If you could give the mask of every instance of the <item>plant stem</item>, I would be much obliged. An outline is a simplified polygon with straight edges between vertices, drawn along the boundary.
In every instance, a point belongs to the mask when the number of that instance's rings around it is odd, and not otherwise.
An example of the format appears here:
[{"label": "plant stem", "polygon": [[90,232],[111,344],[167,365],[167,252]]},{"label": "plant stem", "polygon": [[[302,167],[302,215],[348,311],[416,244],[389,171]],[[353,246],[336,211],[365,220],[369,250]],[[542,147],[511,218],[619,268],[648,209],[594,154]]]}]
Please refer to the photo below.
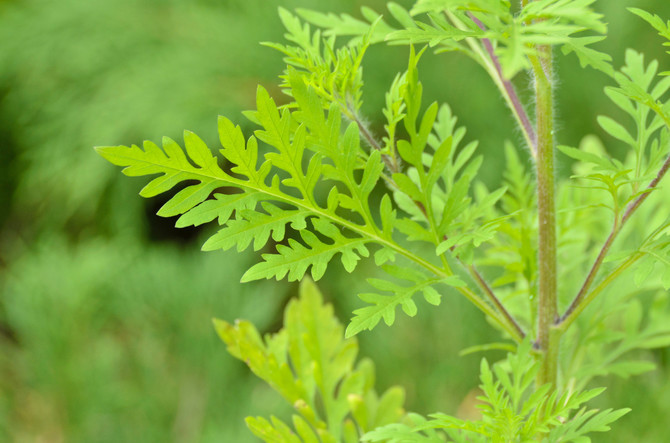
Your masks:
[{"label": "plant stem", "polygon": [[531,56],[535,80],[537,139],[537,159],[536,163],[537,179],[539,235],[538,242],[538,271],[539,282],[537,346],[544,356],[537,381],[538,385],[550,383],[556,388],[558,360],[558,349],[560,338],[560,330],[553,328],[557,318],[557,247],[556,228],[553,120],[553,88],[551,76],[552,66],[551,46],[538,46],[538,56]]},{"label": "plant stem", "polygon": [[475,267],[473,264],[469,268],[472,275],[489,299],[512,327],[521,339],[525,338],[525,333],[519,324],[505,307],[482,276]]},{"label": "plant stem", "polygon": [[656,176],[647,187],[646,191],[640,195],[632,202],[627,207],[625,212],[620,221],[616,219],[611,232],[601,249],[584,282],[577,295],[566,311],[556,323],[560,325],[565,322],[567,318],[574,316],[585,309],[586,305],[593,299],[586,300],[587,294],[612,244],[622,229],[624,225],[658,185],[670,168],[670,156],[668,156]]},{"label": "plant stem", "polygon": [[[361,118],[357,115],[355,111],[351,109],[347,109],[346,115],[349,119],[357,124],[360,133],[372,149],[380,151],[382,150],[381,144],[379,144]],[[390,156],[383,154],[382,156],[382,160],[387,168],[391,173],[399,172],[399,166],[395,158],[391,158]]]},{"label": "plant stem", "polygon": [[[500,61],[494,50],[492,43],[488,38],[483,38],[482,43],[494,67],[494,72],[489,72],[494,78],[518,123],[523,133],[530,151],[534,159],[537,155],[537,137],[534,129],[512,82],[504,76]],[[485,25],[470,12],[469,17],[473,20],[478,27],[484,31],[486,30]]]}]

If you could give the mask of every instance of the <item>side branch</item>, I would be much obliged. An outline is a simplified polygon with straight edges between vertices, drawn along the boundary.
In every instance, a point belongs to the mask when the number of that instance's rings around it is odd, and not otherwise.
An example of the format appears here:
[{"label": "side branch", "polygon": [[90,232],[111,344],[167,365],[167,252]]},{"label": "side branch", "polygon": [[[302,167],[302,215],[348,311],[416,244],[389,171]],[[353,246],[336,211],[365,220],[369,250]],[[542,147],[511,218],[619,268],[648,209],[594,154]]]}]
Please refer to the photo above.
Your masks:
[{"label": "side branch", "polygon": [[495,294],[490,286],[486,282],[483,277],[473,265],[471,265],[469,270],[486,295],[498,310],[505,318],[514,329],[519,336],[523,339],[526,335],[522,328],[509,312],[502,304],[499,298]]},{"label": "side branch", "polygon": [[[525,137],[533,158],[537,158],[537,137],[534,129],[517,93],[515,88],[511,81],[505,78],[500,61],[494,50],[492,43],[488,38],[483,38],[482,42],[495,68],[495,73],[502,86],[503,93]],[[478,27],[484,31],[486,30],[485,25],[470,12],[469,17],[476,23]]]},{"label": "side branch", "polygon": [[[382,148],[378,141],[376,140],[369,129],[364,123],[360,117],[353,111],[349,110],[351,114],[351,120],[357,124],[360,133],[372,149],[382,151]],[[382,154],[382,160],[387,168],[391,173],[395,173],[399,172],[399,166],[397,161],[393,158],[387,155]]]},{"label": "side branch", "polygon": [[624,214],[619,223],[616,219],[611,232],[600,251],[584,282],[577,295],[563,315],[559,319],[557,323],[559,325],[576,312],[577,308],[582,304],[611,246],[625,224],[648,197],[657,186],[666,174],[670,168],[670,154],[654,178],[650,183],[644,193],[639,196],[632,202],[628,205]]},{"label": "side branch", "polygon": [[[469,266],[469,272],[485,294],[493,306],[487,304],[475,294],[459,287],[459,291],[482,311],[496,320],[513,337],[519,341],[523,340],[526,334],[518,323],[511,314],[504,306],[480,273],[476,269],[474,266]],[[352,113],[352,119],[358,126],[360,132],[372,149],[381,150],[381,146],[361,120],[355,113]],[[387,156],[382,156],[386,165],[391,173],[399,172],[397,163]],[[429,218],[425,206],[419,202],[414,200],[414,203],[427,219]],[[391,187],[397,189],[397,185],[391,179],[386,182]],[[467,267],[456,257],[456,259],[463,268]]]}]

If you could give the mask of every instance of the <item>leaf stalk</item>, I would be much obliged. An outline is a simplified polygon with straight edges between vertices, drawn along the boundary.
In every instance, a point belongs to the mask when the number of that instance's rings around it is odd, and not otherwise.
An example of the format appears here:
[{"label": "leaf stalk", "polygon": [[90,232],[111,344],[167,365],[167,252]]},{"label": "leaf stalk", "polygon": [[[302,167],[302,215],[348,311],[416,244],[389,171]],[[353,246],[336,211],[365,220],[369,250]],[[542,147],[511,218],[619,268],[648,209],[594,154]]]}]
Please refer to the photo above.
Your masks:
[{"label": "leaf stalk", "polygon": [[472,264],[469,269],[474,278],[496,308],[503,316],[512,328],[516,331],[516,335],[523,340],[526,335],[522,328],[514,318],[504,306],[500,300],[495,294],[483,277]]}]

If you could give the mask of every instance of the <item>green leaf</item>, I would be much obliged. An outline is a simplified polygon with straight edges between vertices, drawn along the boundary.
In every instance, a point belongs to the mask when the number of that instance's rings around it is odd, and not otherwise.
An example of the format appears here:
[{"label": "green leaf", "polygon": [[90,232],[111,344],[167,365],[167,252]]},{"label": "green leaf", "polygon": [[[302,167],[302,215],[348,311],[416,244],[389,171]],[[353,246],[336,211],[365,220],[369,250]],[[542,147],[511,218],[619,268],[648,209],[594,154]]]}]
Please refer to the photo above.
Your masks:
[{"label": "green leaf", "polygon": [[184,214],[177,220],[176,227],[198,226],[202,224],[210,222],[216,219],[219,225],[225,225],[233,214],[234,211],[239,211],[255,208],[258,201],[262,198],[262,194],[256,191],[247,191],[235,194],[214,194],[214,199],[205,200],[197,206]]},{"label": "green leaf", "polygon": [[293,239],[289,239],[288,245],[277,245],[277,254],[263,254],[263,262],[256,264],[243,275],[241,281],[246,282],[264,278],[268,279],[272,278],[281,279],[286,275],[289,281],[301,280],[310,266],[313,280],[319,280],[325,272],[328,262],[339,252],[342,256],[341,260],[347,272],[352,272],[361,256],[366,257],[370,254],[364,245],[370,241],[362,238],[348,238],[341,234],[338,228],[328,222],[317,219],[314,223],[320,233],[329,238],[333,243],[325,243],[318,236],[307,230],[301,231],[300,235],[305,244]]},{"label": "green leaf", "polygon": [[427,12],[441,12],[445,10],[449,11],[453,11],[462,9],[483,12],[506,19],[511,16],[510,9],[510,5],[509,1],[503,0],[418,0],[410,13],[414,15]]},{"label": "green leaf", "polygon": [[[199,225],[217,219],[222,228],[204,244],[204,250],[236,248],[241,251],[253,243],[254,249],[259,250],[272,238],[277,243],[285,240],[287,225],[300,232],[300,240],[288,239],[288,245],[280,244],[276,255],[266,254],[265,261],[252,268],[244,276],[245,280],[287,276],[291,279],[300,279],[310,266],[315,279],[321,277],[333,256],[339,254],[345,269],[352,272],[361,257],[369,256],[366,243],[375,242],[387,247],[392,244],[393,226],[393,211],[387,198],[383,211],[384,216],[392,218],[383,220],[383,234],[377,229],[368,200],[384,169],[379,152],[369,155],[359,183],[353,177],[361,149],[357,126],[351,124],[342,138],[339,134],[340,113],[336,107],[331,107],[331,113],[325,118],[318,98],[307,88],[297,95],[306,108],[297,116],[286,110],[280,111],[264,89],[259,87],[257,100],[258,110],[253,116],[264,127],[255,134],[277,151],[266,153],[266,161],[257,169],[258,146],[253,136],[245,143],[241,129],[225,118],[219,118],[219,134],[224,158],[232,163],[230,175],[221,169],[216,158],[201,140],[191,132],[185,132],[185,150],[169,138],[164,139],[163,149],[147,141],[143,150],[137,147],[98,147],[100,154],[114,164],[126,167],[124,171],[129,176],[160,174],[143,189],[142,195],[151,196],[162,193],[187,180],[197,181],[175,194],[159,211],[160,216],[182,215],[177,222],[178,226]],[[330,178],[343,182],[350,195],[332,190],[325,209],[315,201],[314,188],[322,176],[324,155],[332,155],[337,167]],[[306,149],[307,139],[312,136],[308,126],[317,133],[329,134],[320,153],[312,155]],[[336,213],[342,208],[357,212],[363,219],[359,226]],[[216,189],[229,187],[238,188],[237,194],[212,194]],[[385,260],[393,259],[393,253],[386,253]],[[308,123],[297,124],[297,117]],[[345,236],[340,229],[349,229]]]},{"label": "green leaf", "polygon": [[387,24],[384,20],[381,20],[381,15],[368,8],[363,8],[363,12],[366,20],[357,19],[347,14],[322,13],[304,9],[298,9],[297,11],[300,16],[308,22],[325,29],[324,36],[351,36],[356,37],[350,41],[350,44],[356,44],[360,42],[362,37],[367,35],[371,29],[371,25],[376,24],[372,28],[372,33],[370,37],[370,43],[376,43],[384,41],[387,35],[396,29]]},{"label": "green leaf", "polygon": [[[390,388],[380,398],[374,390],[374,368],[369,360],[363,360],[356,366],[358,344],[355,338],[343,339],[343,327],[334,316],[332,306],[324,304],[322,297],[315,284],[308,279],[301,282],[299,299],[292,299],[286,307],[283,327],[279,332],[262,337],[248,321],[237,321],[234,326],[220,320],[213,321],[218,334],[227,345],[231,355],[247,364],[251,370],[281,395],[297,412],[292,418],[293,428],[275,416],[270,419],[247,417],[247,424],[253,433],[265,441],[328,442],[349,441],[354,437],[357,442],[361,435],[377,426],[399,422],[403,415],[404,390],[397,387]],[[355,426],[350,417],[356,418]]]},{"label": "green leaf", "polygon": [[522,13],[523,18],[527,20],[542,19],[553,19],[565,23],[573,24],[583,29],[589,29],[599,33],[607,33],[607,25],[602,21],[603,15],[593,11],[590,7],[597,0],[538,0],[529,3],[524,6]]},{"label": "green leaf", "polygon": [[636,142],[635,140],[624,127],[612,119],[608,117],[604,116],[598,116],[598,122],[603,129],[614,138],[618,139],[631,146],[635,146]]},{"label": "green leaf", "polygon": [[218,122],[218,131],[221,144],[223,148],[220,152],[226,159],[235,165],[232,169],[232,172],[240,174],[248,178],[252,184],[258,185],[262,184],[269,170],[270,164],[266,163],[257,171],[258,147],[255,138],[250,138],[246,144],[240,127],[234,125],[231,121],[224,117],[219,117]]},{"label": "green leaf", "polygon": [[594,154],[571,147],[562,145],[556,147],[563,153],[569,157],[581,161],[594,164],[604,169],[609,170],[615,169],[611,162],[607,159]]},{"label": "green leaf", "polygon": [[605,36],[593,36],[591,37],[574,37],[569,39],[562,47],[563,54],[567,55],[573,52],[576,54],[580,62],[581,67],[585,67],[590,66],[612,77],[614,74],[614,70],[611,64],[612,59],[610,55],[587,46],[598,42],[604,40]]},{"label": "green leaf", "polygon": [[306,227],[306,219],[311,215],[309,211],[299,209],[293,210],[283,210],[269,203],[261,203],[265,213],[254,210],[238,210],[237,218],[229,222],[226,227],[220,230],[206,241],[202,248],[205,252],[220,249],[227,250],[236,245],[238,252],[246,249],[253,239],[254,250],[259,250],[265,245],[270,237],[277,243],[284,239],[286,226],[290,225],[292,229],[301,230]]},{"label": "green leaf", "polygon": [[387,280],[369,279],[369,283],[377,289],[386,292],[390,292],[391,296],[377,293],[369,293],[359,294],[359,299],[371,305],[354,310],[354,316],[346,330],[346,336],[351,337],[366,329],[371,330],[383,319],[386,324],[390,326],[395,322],[395,310],[399,305],[408,316],[413,317],[417,312],[417,307],[412,298],[417,292],[427,292],[426,298],[434,303],[438,301],[435,290],[430,286],[440,283],[450,286],[461,286],[465,284],[455,276],[440,279],[428,278],[421,273],[409,272],[396,267],[387,266],[383,268],[391,275],[398,277],[404,280],[409,279],[414,283],[409,286],[404,286]]},{"label": "green leaf", "polygon": [[293,435],[288,427],[274,416],[271,418],[272,423],[261,417],[247,417],[245,421],[252,433],[266,442],[272,442],[301,443],[301,440],[297,436]]},{"label": "green leaf", "polygon": [[[653,15],[641,9],[635,8],[628,8],[629,11],[636,15],[637,15],[646,21],[659,32],[659,35],[670,41],[670,21],[664,22],[662,18],[657,15]],[[666,47],[669,43],[665,43]],[[664,75],[668,75],[665,72]]]},{"label": "green leaf", "polygon": [[404,29],[410,28],[417,27],[413,19],[407,10],[400,5],[394,2],[390,2],[386,5],[389,11],[396,21],[398,21]]}]

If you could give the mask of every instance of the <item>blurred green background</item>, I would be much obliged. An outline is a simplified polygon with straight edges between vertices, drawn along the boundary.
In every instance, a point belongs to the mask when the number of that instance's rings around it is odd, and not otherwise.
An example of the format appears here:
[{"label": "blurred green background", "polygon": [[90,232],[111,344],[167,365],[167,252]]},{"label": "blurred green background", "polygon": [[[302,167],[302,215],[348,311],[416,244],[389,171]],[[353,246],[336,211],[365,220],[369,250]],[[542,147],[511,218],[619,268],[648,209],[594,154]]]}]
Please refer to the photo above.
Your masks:
[{"label": "blurred green background", "polygon": [[[249,318],[264,332],[279,328],[282,308],[297,286],[283,282],[237,283],[255,254],[198,252],[207,230],[176,230],[173,221],[153,216],[164,200],[143,200],[136,195],[146,180],[126,178],[94,153],[93,145],[130,144],[167,135],[179,140],[183,129],[193,130],[216,147],[216,115],[224,114],[251,130],[240,112],[253,106],[256,83],[278,94],[276,77],[283,68],[280,56],[257,42],[281,39],[282,31],[276,12],[279,3],[286,8],[305,7],[356,14],[363,4],[383,11],[380,0],[129,0],[0,0],[0,442],[238,442],[255,441],[242,422],[245,415],[267,415],[284,407],[276,396],[228,354],[214,333],[210,318]],[[416,319],[400,318],[393,328],[380,327],[361,336],[362,352],[377,360],[379,389],[401,383],[408,391],[408,408],[423,413],[439,410],[454,413],[475,385],[480,355],[458,357],[459,350],[496,337],[481,315],[460,299],[448,297],[440,308],[421,309]],[[428,95],[449,103],[486,155],[484,175],[489,184],[500,180],[502,141],[523,141],[497,92],[480,69],[458,54],[423,58],[421,69]],[[670,404],[670,366],[667,350],[650,356],[661,363],[659,371],[636,379],[633,385],[613,378],[598,381],[610,387],[604,405],[634,408],[611,433],[594,441],[665,441]],[[597,114],[616,114],[602,92],[602,75],[580,69],[574,57],[558,57],[560,143],[576,145],[585,134],[603,135],[594,123]],[[600,0],[597,4],[610,24],[610,38],[600,46],[611,52],[618,67],[628,46],[660,59],[662,70],[670,69],[670,58],[663,53],[660,40],[642,21],[623,11],[625,6],[638,6],[670,18],[668,0]],[[406,63],[407,49],[379,47],[371,48],[365,69],[367,114],[376,133],[382,132],[380,107],[386,87]],[[352,280],[336,265],[319,284],[344,321],[357,304]],[[528,80],[520,77],[518,87],[528,95]],[[359,275],[374,272],[370,266],[359,268]]]}]

